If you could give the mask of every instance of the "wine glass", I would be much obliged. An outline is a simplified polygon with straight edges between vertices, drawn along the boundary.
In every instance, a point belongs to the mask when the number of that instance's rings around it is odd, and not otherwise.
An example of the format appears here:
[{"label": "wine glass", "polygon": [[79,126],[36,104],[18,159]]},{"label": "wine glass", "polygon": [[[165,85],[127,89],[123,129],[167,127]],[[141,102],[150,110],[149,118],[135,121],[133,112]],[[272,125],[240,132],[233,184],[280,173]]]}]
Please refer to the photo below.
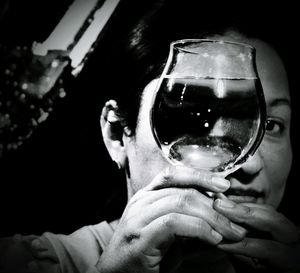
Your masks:
[{"label": "wine glass", "polygon": [[240,167],[257,149],[263,137],[265,129],[266,109],[262,86],[256,69],[255,56],[255,48],[247,44],[228,41],[201,39],[185,39],[171,43],[169,56],[164,70],[158,82],[153,98],[150,114],[150,122],[154,137],[165,158],[173,165],[184,165],[195,169],[211,171],[225,177]]}]

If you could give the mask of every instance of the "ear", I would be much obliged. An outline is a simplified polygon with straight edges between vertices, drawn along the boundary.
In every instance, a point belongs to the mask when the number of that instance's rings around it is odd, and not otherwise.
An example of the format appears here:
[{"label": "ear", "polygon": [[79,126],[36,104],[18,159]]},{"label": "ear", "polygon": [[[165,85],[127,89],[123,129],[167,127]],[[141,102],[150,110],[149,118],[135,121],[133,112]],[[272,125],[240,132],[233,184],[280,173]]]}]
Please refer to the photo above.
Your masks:
[{"label": "ear", "polygon": [[100,123],[102,132],[103,140],[112,160],[116,162],[119,168],[125,168],[127,160],[127,155],[123,140],[124,135],[125,137],[124,129],[121,123],[120,117],[117,115],[118,107],[116,101],[112,100],[107,102],[103,108],[102,113],[100,119]]}]

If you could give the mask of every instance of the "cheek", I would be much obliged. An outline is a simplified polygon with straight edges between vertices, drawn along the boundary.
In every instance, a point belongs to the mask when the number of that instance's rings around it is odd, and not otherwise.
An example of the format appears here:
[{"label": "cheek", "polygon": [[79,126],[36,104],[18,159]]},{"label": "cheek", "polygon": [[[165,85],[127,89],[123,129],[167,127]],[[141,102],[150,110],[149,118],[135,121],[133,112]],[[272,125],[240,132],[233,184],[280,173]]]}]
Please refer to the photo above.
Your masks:
[{"label": "cheek", "polygon": [[163,156],[153,136],[150,124],[150,111],[153,93],[156,87],[157,81],[158,80],[154,80],[145,88],[143,96],[141,108],[138,119],[135,137],[131,144],[128,154],[129,163],[130,169],[130,177],[129,181],[128,186],[131,187],[133,193],[149,184],[153,179],[157,175],[165,168],[170,164],[167,161]]},{"label": "cheek", "polygon": [[[129,157],[130,165],[130,174],[131,172],[130,182],[132,189],[134,193],[138,190],[144,187],[150,183],[167,165],[158,148],[151,146],[145,146],[147,145],[137,148],[136,148],[133,155]],[[150,148],[153,147],[153,149]]]},{"label": "cheek", "polygon": [[[148,122],[143,122],[143,126],[138,126],[135,138],[130,145],[130,147],[128,150],[128,156],[130,172],[129,186],[133,194],[137,191],[149,184],[163,169],[167,167],[169,163],[167,161],[163,156],[159,148],[154,139],[150,126]],[[146,118],[142,121],[146,121]]]},{"label": "cheek", "polygon": [[268,191],[266,203],[267,203],[277,208],[283,196],[287,179],[290,171],[292,160],[292,152],[290,142],[286,140],[285,145],[278,143],[271,143],[265,140],[262,146],[263,146],[264,167],[268,185],[267,184]]}]

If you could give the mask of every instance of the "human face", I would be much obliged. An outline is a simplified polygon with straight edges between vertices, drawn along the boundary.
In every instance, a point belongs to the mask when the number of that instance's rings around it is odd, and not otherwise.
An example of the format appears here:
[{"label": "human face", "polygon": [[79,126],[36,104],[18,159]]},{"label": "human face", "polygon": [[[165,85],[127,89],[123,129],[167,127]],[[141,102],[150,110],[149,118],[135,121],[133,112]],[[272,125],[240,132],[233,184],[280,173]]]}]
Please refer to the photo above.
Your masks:
[{"label": "human face", "polygon": [[240,202],[253,201],[259,203],[265,203],[277,208],[282,198],[284,191],[288,175],[290,171],[292,160],[292,152],[290,138],[290,129],[291,113],[289,89],[287,77],[283,64],[277,53],[271,47],[259,40],[243,40],[255,46],[257,53],[257,67],[263,88],[267,107],[267,119],[266,132],[262,142],[256,153],[249,161],[244,164],[240,170],[232,174],[229,178],[231,182],[231,188],[227,193],[231,199]]},{"label": "human face", "polygon": [[[277,207],[282,197],[284,190],[286,181],[291,167],[292,155],[289,131],[290,127],[290,117],[291,113],[290,104],[289,90],[287,78],[282,62],[277,54],[270,46],[263,42],[258,40],[249,40],[236,36],[230,40],[250,43],[257,48],[257,67],[264,91],[267,107],[268,124],[265,136],[259,148],[253,157],[246,163],[239,170],[228,177],[231,183],[231,189],[227,192],[227,196],[231,199],[237,202],[248,202],[265,203]],[[135,136],[127,139],[126,146],[129,168],[128,184],[129,198],[137,191],[145,186],[163,169],[169,164],[162,155],[153,137],[150,126],[149,115],[149,111],[153,93],[158,80],[154,80],[146,86],[144,91],[137,123],[136,132]]]}]

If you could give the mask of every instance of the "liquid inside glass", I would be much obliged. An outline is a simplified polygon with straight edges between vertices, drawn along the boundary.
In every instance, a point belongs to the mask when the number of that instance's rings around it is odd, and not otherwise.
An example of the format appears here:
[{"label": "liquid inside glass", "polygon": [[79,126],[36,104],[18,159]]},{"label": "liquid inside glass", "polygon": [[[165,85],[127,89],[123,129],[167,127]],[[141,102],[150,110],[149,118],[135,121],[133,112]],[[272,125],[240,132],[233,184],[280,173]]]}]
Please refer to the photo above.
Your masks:
[{"label": "liquid inside glass", "polygon": [[155,138],[165,157],[175,165],[184,165],[196,169],[217,172],[229,172],[248,159],[244,156],[249,153],[249,149],[254,149],[253,144],[258,134],[261,134],[261,109],[264,102],[262,87],[258,78],[243,78],[179,77],[165,76],[161,80],[154,102],[151,114],[152,129]]}]

